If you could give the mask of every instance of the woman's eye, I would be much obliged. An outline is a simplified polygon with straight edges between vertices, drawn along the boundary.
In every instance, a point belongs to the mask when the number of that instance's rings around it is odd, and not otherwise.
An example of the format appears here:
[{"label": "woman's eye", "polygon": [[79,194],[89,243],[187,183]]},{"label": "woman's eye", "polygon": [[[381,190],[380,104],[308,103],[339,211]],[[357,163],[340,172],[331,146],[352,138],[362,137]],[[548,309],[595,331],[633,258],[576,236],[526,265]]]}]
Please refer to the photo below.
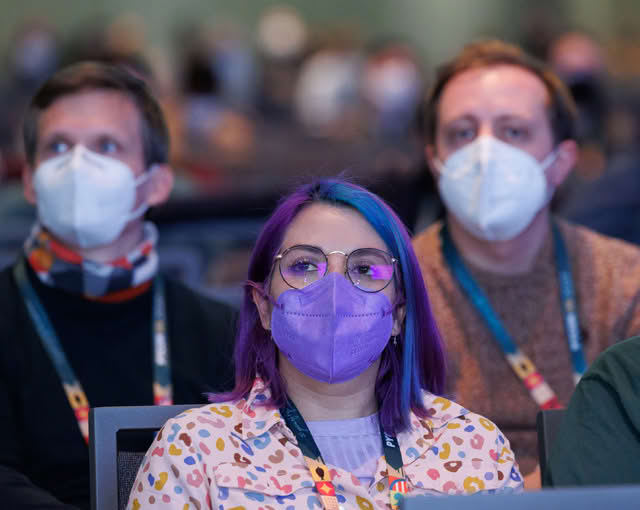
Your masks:
[{"label": "woman's eye", "polygon": [[294,263],[289,266],[288,270],[293,273],[301,273],[313,271],[317,271],[317,266],[313,263],[309,261],[299,261]]},{"label": "woman's eye", "polygon": [[356,266],[352,271],[356,274],[360,276],[371,276],[372,273],[371,269],[371,265],[368,265],[363,264]]}]

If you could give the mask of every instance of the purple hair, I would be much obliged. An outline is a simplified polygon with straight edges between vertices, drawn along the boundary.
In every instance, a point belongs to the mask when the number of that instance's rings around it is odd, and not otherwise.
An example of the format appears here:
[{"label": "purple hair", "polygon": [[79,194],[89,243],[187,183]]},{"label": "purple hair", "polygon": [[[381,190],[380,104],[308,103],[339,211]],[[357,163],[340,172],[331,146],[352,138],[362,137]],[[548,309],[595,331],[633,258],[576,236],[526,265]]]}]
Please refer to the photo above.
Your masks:
[{"label": "purple hair", "polygon": [[409,428],[409,410],[422,417],[428,416],[423,404],[422,389],[438,394],[443,392],[446,366],[443,345],[434,319],[424,283],[408,232],[391,208],[379,197],[359,186],[336,179],[323,179],[301,187],[281,201],[259,235],[250,262],[242,309],[240,313],[235,350],[236,385],[230,393],[209,395],[212,402],[233,401],[247,397],[257,376],[262,377],[271,394],[271,398],[262,404],[280,408],[287,400],[286,386],[278,370],[278,350],[268,331],[262,327],[257,309],[252,298],[252,289],[255,285],[264,286],[270,276],[274,259],[281,247],[287,228],[303,208],[318,202],[338,206],[348,206],[360,212],[382,238],[395,258],[399,261],[399,286],[404,298],[406,315],[397,346],[389,341],[382,354],[375,390],[380,409],[380,420],[385,432],[396,434]]}]

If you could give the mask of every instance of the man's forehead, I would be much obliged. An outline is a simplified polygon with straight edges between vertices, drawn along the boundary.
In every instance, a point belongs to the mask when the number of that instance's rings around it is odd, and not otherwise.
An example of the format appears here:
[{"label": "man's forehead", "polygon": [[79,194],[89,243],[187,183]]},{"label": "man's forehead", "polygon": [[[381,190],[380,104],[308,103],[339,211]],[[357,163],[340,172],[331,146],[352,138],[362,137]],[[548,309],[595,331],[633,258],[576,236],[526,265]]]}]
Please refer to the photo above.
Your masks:
[{"label": "man's forehead", "polygon": [[61,95],[53,100],[43,111],[46,111],[62,103],[72,103],[88,107],[105,103],[111,104],[116,103],[129,104],[135,108],[135,104],[133,99],[126,91],[112,88],[80,88],[80,89]]},{"label": "man's forehead", "polygon": [[442,91],[438,106],[439,119],[442,123],[467,115],[474,116],[517,116],[527,118],[545,114],[549,99],[549,93],[542,79],[532,72],[519,66],[502,64],[490,66],[473,68],[461,72],[451,78]]},{"label": "man's forehead", "polygon": [[38,129],[41,137],[55,131],[98,131],[103,130],[107,133],[115,134],[120,133],[125,136],[130,136],[139,131],[141,117],[135,102],[124,92],[106,89],[90,89],[64,95],[57,99],[41,112],[38,119]]}]

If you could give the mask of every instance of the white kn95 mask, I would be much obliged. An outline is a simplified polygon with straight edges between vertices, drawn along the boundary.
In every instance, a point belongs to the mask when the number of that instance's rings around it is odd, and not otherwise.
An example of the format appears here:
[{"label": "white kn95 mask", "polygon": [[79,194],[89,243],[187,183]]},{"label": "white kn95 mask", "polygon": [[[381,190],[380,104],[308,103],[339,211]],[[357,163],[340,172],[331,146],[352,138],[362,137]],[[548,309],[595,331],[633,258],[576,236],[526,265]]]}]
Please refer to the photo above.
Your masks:
[{"label": "white kn95 mask", "polygon": [[551,197],[552,191],[548,186],[545,171],[555,160],[557,155],[556,150],[549,154],[543,162],[539,162],[527,152],[489,136],[482,136],[455,152],[442,164],[439,160],[434,161],[440,173],[438,184],[441,197],[448,209],[465,228],[476,237],[490,241],[510,240],[517,236],[530,224],[537,213],[544,207]]},{"label": "white kn95 mask", "polygon": [[149,206],[145,203],[132,212],[135,205],[137,187],[150,178],[152,170],[136,179],[130,167],[119,160],[96,153],[81,145],[75,145],[72,150],[43,162],[36,169],[34,175],[34,188],[36,195],[39,221],[53,234],[64,242],[84,248],[91,248],[108,244],[117,239],[131,220],[140,217]]}]

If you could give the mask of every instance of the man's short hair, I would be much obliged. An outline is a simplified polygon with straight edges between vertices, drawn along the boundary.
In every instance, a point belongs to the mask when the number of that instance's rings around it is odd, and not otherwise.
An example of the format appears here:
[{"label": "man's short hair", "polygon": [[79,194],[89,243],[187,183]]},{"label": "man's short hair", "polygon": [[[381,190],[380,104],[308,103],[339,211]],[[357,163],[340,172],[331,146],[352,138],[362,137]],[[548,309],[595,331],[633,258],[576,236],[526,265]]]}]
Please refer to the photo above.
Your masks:
[{"label": "man's short hair", "polygon": [[520,47],[498,40],[487,40],[467,45],[455,58],[441,66],[438,70],[435,82],[428,95],[424,110],[424,133],[428,144],[435,144],[438,121],[438,107],[440,98],[447,84],[457,75],[471,69],[508,65],[519,67],[537,76],[544,84],[548,92],[549,102],[547,109],[555,145],[567,139],[575,139],[576,133],[576,106],[569,91],[562,81],[547,65],[524,52]]},{"label": "man's short hair", "polygon": [[169,138],[167,126],[160,106],[153,96],[148,86],[144,81],[122,66],[95,61],[84,61],[64,68],[58,71],[41,86],[31,101],[26,111],[23,126],[23,138],[27,161],[33,165],[35,161],[38,139],[38,121],[41,113],[62,97],[91,90],[106,90],[120,92],[133,100],[140,115],[145,166],[167,163],[169,151]]}]

